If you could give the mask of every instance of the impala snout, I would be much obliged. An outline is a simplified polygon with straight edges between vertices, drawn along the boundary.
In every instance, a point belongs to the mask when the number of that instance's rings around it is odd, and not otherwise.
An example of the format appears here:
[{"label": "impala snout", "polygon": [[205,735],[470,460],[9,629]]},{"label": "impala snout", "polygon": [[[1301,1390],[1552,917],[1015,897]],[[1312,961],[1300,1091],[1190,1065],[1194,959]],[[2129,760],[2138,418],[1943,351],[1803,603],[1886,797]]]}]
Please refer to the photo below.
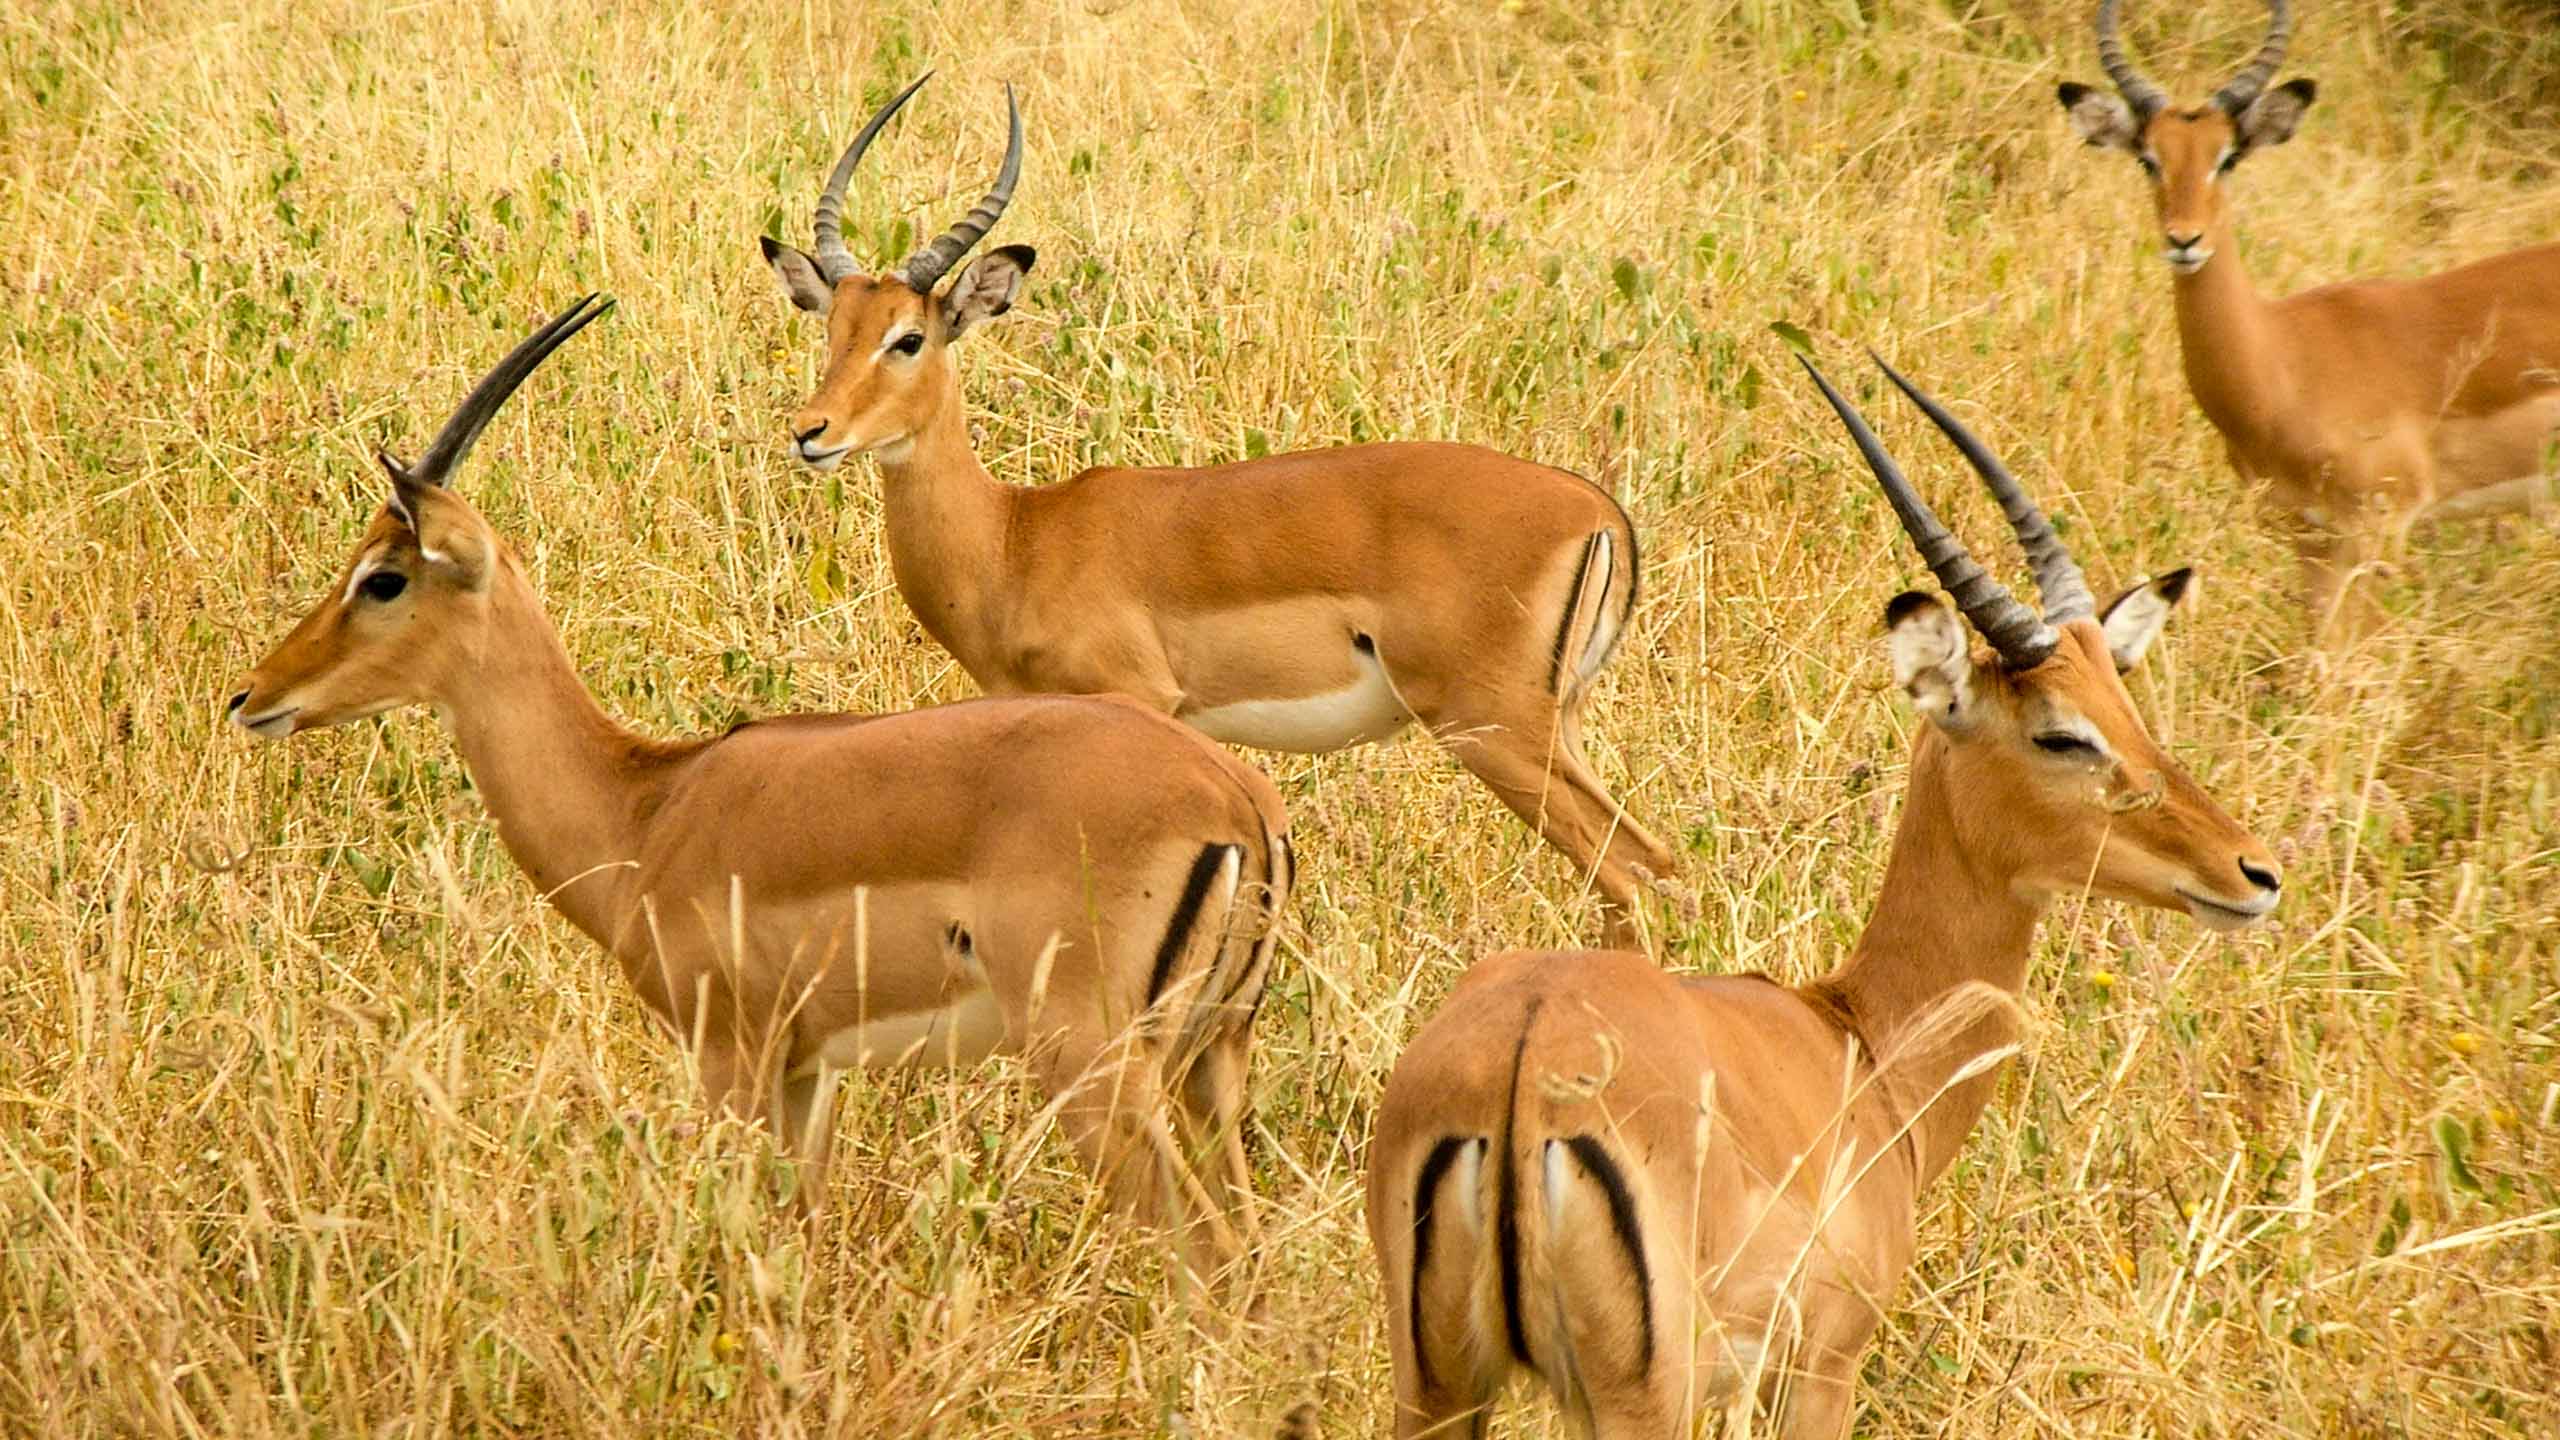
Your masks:
[{"label": "impala snout", "polygon": [[825,472],[839,464],[855,448],[852,444],[838,442],[830,438],[831,422],[823,418],[804,414],[795,420],[794,450],[800,460],[814,470]]},{"label": "impala snout", "polygon": [[2212,256],[2213,251],[2202,231],[2173,231],[2164,233],[2164,257],[2174,272],[2183,275],[2192,274],[2201,269]]},{"label": "impala snout", "polygon": [[233,723],[260,739],[277,739],[289,735],[295,729],[300,707],[278,703],[275,697],[257,697],[254,677],[231,696],[227,708],[229,717]]},{"label": "impala snout", "polygon": [[2252,838],[2249,850],[2233,858],[2228,874],[2199,876],[2176,891],[2191,916],[2199,923],[2217,932],[2232,932],[2247,928],[2272,914],[2281,896],[2281,871],[2274,861]]}]

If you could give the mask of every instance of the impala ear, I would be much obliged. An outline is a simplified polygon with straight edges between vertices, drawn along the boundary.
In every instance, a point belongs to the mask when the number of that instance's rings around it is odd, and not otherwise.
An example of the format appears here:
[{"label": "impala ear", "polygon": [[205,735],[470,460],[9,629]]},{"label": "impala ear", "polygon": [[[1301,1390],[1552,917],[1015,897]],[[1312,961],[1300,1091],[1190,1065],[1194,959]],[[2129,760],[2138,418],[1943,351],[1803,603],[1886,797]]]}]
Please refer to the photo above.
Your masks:
[{"label": "impala ear", "polygon": [[1007,312],[1037,256],[1032,246],[1007,245],[990,252],[972,263],[942,296],[942,307],[950,339],[957,339],[982,320]]},{"label": "impala ear", "polygon": [[2128,106],[2115,93],[2072,82],[2065,82],[2058,86],[2058,96],[2071,122],[2086,144],[2094,147],[2119,149],[2129,153],[2138,153],[2140,146],[2140,126]]},{"label": "impala ear", "polygon": [[2142,659],[2189,588],[2194,574],[2190,567],[2182,567],[2152,580],[2139,582],[2109,602],[2102,613],[2101,624],[2111,654],[2119,671],[2131,671]]},{"label": "impala ear", "polygon": [[423,559],[467,590],[478,590],[489,575],[492,542],[484,524],[464,501],[447,490],[416,479],[386,452],[377,456],[392,474],[393,484],[385,506],[412,535]]},{"label": "impala ear", "polygon": [[1886,608],[1887,642],[1894,678],[1920,712],[1946,731],[1961,732],[1971,724],[1971,646],[1964,624],[1954,611],[1935,596],[1922,591],[1907,591],[1895,597]]},{"label": "impala ear", "polygon": [[831,307],[833,287],[827,284],[814,259],[805,252],[768,237],[758,237],[764,258],[776,273],[786,293],[797,308],[821,316],[826,315]]},{"label": "impala ear", "polygon": [[2292,138],[2301,118],[2316,98],[2316,82],[2307,78],[2298,78],[2261,93],[2233,122],[2244,150],[2282,144]]},{"label": "impala ear", "polygon": [[391,481],[392,489],[386,501],[387,506],[398,519],[414,531],[417,527],[417,514],[421,507],[416,497],[418,492],[431,487],[416,477],[407,465],[385,450],[378,448],[374,456]]}]

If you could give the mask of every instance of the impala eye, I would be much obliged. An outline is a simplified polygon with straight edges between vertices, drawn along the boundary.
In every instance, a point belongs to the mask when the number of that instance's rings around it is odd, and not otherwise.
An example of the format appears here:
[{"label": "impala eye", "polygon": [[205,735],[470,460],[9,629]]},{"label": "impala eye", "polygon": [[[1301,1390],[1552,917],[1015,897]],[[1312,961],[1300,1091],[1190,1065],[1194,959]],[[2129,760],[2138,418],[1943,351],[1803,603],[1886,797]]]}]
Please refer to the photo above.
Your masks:
[{"label": "impala eye", "polygon": [[376,601],[389,601],[403,593],[407,584],[407,577],[399,572],[391,570],[378,570],[366,576],[359,586],[360,591],[366,598]]},{"label": "impala eye", "polygon": [[2220,175],[2231,173],[2241,155],[2236,149],[2224,153],[2218,160],[2215,167],[2215,174]]},{"label": "impala eye", "polygon": [[2067,732],[2044,732],[2033,737],[2033,742],[2040,750],[2059,755],[2084,756],[2095,756],[2098,752],[2097,746],[2081,736]]},{"label": "impala eye", "polygon": [[2137,156],[2138,163],[2146,174],[2156,179],[2161,175],[2161,167],[2155,156],[2146,153]]},{"label": "impala eye", "polygon": [[924,342],[924,334],[920,331],[911,331],[902,335],[887,347],[895,353],[911,357],[919,354]]}]

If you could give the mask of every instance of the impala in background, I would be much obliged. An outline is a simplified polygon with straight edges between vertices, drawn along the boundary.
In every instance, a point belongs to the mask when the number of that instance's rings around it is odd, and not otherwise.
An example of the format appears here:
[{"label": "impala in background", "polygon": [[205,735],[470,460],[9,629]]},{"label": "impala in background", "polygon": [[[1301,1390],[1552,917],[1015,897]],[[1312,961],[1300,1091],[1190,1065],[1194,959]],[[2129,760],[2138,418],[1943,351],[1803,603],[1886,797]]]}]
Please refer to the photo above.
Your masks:
[{"label": "impala in background", "polygon": [[2272,301],[2258,293],[2242,265],[2231,229],[2228,176],[2251,153],[2289,140],[2316,93],[2313,80],[2295,79],[2269,89],[2291,34],[2286,0],[2273,0],[2270,27],[2258,55],[2203,105],[2182,109],[2127,61],[2117,30],[2118,0],[2103,0],[2096,19],[2098,54],[2116,94],[2065,82],[2058,96],[2085,141],[2135,156],[2150,181],[2172,280],[2185,374],[2196,403],[2224,438],[2230,462],[2245,480],[2264,483],[2275,512],[2293,528],[2316,626],[2326,631],[2341,620],[2360,572],[2393,551],[2417,522],[2510,512],[2548,501],[2560,472],[2560,242],[2529,247],[2426,277],[2338,282]]},{"label": "impala in background", "polygon": [[980,257],[937,295],[937,285],[1002,215],[1019,175],[1023,133],[1008,89],[1010,140],[995,186],[965,218],[892,271],[866,274],[840,236],[844,191],[863,152],[922,79],[881,107],[842,154],[816,207],[813,250],[761,242],[792,303],[826,321],[827,368],[792,425],[796,455],[819,470],[866,453],[879,464],[895,584],[927,630],[987,692],[1123,693],[1231,744],[1320,753],[1384,739],[1416,720],[1597,886],[1609,935],[1626,940],[1641,884],[1670,879],[1674,854],[1620,810],[1584,761],[1579,720],[1590,685],[1624,638],[1638,590],[1637,539],[1627,514],[1608,494],[1578,476],[1468,445],[1372,444],[1198,468],[1097,468],[1055,485],[1020,487],[996,481],[972,451],[952,344],[1012,304],[1035,256],[1030,246],[1005,246]]},{"label": "impala in background", "polygon": [[998,1049],[1023,1054],[1118,1207],[1185,1227],[1222,1261],[1254,1230],[1241,1133],[1251,1015],[1272,965],[1274,922],[1292,881],[1284,811],[1268,780],[1198,734],[1120,697],[983,700],[892,715],[806,715],[746,724],[720,737],[658,742],[625,730],[588,695],[515,554],[448,483],[485,425],[539,363],[606,308],[589,297],[532,335],[476,386],[415,466],[382,456],[393,490],[330,592],[255,669],[229,704],[236,723],[268,739],[421,704],[444,717],[510,853],[547,900],[612,955],[651,1013],[694,1048],[709,1095],[731,1111],[775,1123],[784,1147],[804,1157],[801,1198],[814,1205],[827,1156],[834,1072],[843,1067],[972,1062]]},{"label": "impala in background", "polygon": [[[1758,1402],[1776,1413],[1774,1433],[1804,1439],[1847,1435],[1859,1360],[1913,1254],[1919,1194],[1959,1153],[2019,1032],[2012,1012],[2049,898],[2087,893],[2187,913],[2216,930],[2247,926],[2273,909],[2280,880],[2269,854],[2154,743],[2118,675],[2144,655],[2187,585],[2184,570],[2130,590],[2099,614],[2077,566],[2034,502],[1986,449],[1932,401],[1892,374],[1975,465],[2013,523],[2048,609],[2039,616],[1983,572],[1920,499],[1849,404],[1814,372],[1955,609],[1920,591],[1898,595],[1885,610],[1893,677],[1922,716],[1894,847],[1871,919],[1844,965],[1803,988],[1762,976],[1673,977],[1632,953],[1504,954],[1473,968],[1395,1066],[1375,1124],[1367,1218],[1383,1271],[1400,1437],[1483,1435],[1488,1406],[1512,1372],[1532,1370],[1585,1431],[1605,1438],[1692,1435],[1712,1409]],[[1965,622],[1991,646],[1976,656]]]}]

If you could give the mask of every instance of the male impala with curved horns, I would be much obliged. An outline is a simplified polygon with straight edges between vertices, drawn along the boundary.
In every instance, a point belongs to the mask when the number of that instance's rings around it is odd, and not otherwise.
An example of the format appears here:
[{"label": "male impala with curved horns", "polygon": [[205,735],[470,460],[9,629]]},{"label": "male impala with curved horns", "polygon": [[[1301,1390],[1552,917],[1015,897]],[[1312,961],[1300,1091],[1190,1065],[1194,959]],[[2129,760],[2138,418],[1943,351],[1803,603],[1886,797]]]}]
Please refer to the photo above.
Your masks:
[{"label": "male impala with curved horns", "polygon": [[2181,109],[2128,62],[2117,34],[2117,0],[2104,0],[2096,16],[2098,56],[2117,94],[2065,82],[2058,96],[2087,143],[2133,154],[2150,177],[2173,283],[2185,374],[2196,403],[2224,438],[2231,465],[2247,480],[2266,482],[2273,507],[2294,527],[2317,623],[2328,625],[2363,566],[2385,555],[2415,522],[2518,510],[2550,498],[2560,452],[2560,243],[2538,245],[2421,278],[2340,282],[2272,301],[2260,295],[2243,269],[2231,232],[2226,177],[2251,152],[2289,140],[2316,91],[2309,78],[2270,87],[2291,30],[2286,0],[2272,0],[2270,27],[2258,55],[2203,106]]},{"label": "male impala with curved horns", "polygon": [[[1918,1195],[1958,1154],[2019,1031],[2012,1012],[2048,898],[2087,893],[2188,913],[2216,930],[2242,927],[2272,910],[2280,881],[2267,851],[2155,745],[2118,676],[2144,654],[2187,586],[2185,570],[2134,588],[2098,613],[2081,573],[2032,499],[1952,416],[1887,369],[1980,471],[2023,543],[2048,610],[2040,617],[1982,571],[1912,489],[1848,402],[1814,373],[1956,610],[1919,591],[1900,594],[1885,609],[1893,676],[1923,716],[1894,847],[1872,917],[1844,965],[1794,989],[1765,976],[1673,977],[1633,954],[1504,955],[1475,966],[1397,1064],[1376,1118],[1367,1211],[1388,1305],[1399,1436],[1482,1434],[1488,1405],[1515,1369],[1533,1370],[1586,1431],[1606,1438],[1690,1435],[1714,1408],[1762,1403],[1787,1437],[1845,1436],[1859,1358],[1914,1251]],[[1990,644],[1976,656],[1964,622]]]},{"label": "male impala with curved horns", "polygon": [[763,250],[795,305],[826,318],[829,361],[816,391],[792,423],[799,457],[819,470],[868,452],[882,469],[888,546],[897,585],[927,631],[989,692],[1123,692],[1229,743],[1319,753],[1386,738],[1416,719],[1597,885],[1612,936],[1623,935],[1642,881],[1669,879],[1673,853],[1622,813],[1583,760],[1579,720],[1588,687],[1622,639],[1637,595],[1637,542],[1629,517],[1606,493],[1576,475],[1457,444],[1374,444],[1200,468],[1100,468],[1036,489],[998,483],[972,453],[951,344],[1011,304],[1035,255],[1029,246],[1000,247],[975,261],[938,297],[936,284],[1001,216],[1019,174],[1023,132],[1008,86],[1009,143],[996,185],[968,216],[890,273],[865,274],[840,236],[842,198],[861,155],[922,79],[871,116],[838,162],[817,205],[811,252],[763,239]]},{"label": "male impala with curved horns", "polygon": [[518,560],[448,481],[496,410],[546,356],[604,310],[582,301],[527,339],[475,387],[416,466],[381,457],[394,487],[338,581],[230,699],[235,722],[270,739],[421,703],[443,714],[510,852],[545,898],[614,957],[653,1015],[695,1046],[707,1091],[731,1111],[776,1122],[783,1146],[805,1156],[802,1198],[814,1203],[827,1155],[832,1072],[841,1067],[970,1062],[998,1049],[1025,1053],[1077,1145],[1123,1208],[1173,1220],[1224,1259],[1253,1225],[1240,1130],[1251,1013],[1272,963],[1272,925],[1292,877],[1277,791],[1249,766],[1175,722],[1117,697],[982,700],[894,715],[804,715],[744,725],[720,737],[659,743],[630,733],[600,710],[581,683]]}]

